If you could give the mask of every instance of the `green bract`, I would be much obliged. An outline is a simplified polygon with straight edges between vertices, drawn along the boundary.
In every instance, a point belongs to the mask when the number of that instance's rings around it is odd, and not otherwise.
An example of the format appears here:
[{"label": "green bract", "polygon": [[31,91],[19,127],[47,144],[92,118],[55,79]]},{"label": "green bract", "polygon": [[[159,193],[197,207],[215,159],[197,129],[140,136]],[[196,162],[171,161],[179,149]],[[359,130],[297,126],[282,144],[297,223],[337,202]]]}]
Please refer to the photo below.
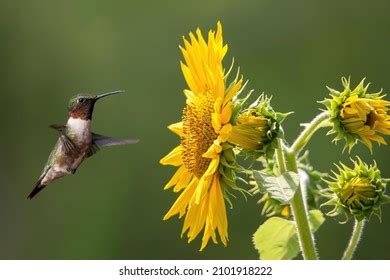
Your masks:
[{"label": "green bract", "polygon": [[327,214],[330,216],[336,216],[342,214],[348,219],[354,217],[359,221],[364,219],[369,220],[372,214],[376,214],[381,219],[381,204],[388,200],[384,194],[386,187],[386,180],[381,178],[380,172],[375,163],[369,166],[364,163],[359,158],[355,161],[353,161],[354,167],[350,168],[341,163],[337,166],[339,173],[333,172],[334,176],[332,181],[326,181],[332,193],[328,194],[330,200],[322,205],[331,205],[335,207]]}]

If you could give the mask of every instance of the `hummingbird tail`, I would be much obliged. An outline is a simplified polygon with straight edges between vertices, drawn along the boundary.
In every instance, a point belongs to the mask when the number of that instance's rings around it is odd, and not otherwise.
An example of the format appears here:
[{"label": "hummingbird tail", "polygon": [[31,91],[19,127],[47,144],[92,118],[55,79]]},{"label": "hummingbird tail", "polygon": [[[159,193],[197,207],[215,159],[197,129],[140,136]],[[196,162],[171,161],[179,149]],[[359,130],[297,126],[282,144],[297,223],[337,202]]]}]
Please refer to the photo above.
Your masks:
[{"label": "hummingbird tail", "polygon": [[41,183],[42,179],[39,179],[37,183],[35,184],[34,188],[30,194],[29,194],[27,198],[31,200],[34,196],[35,196],[46,187],[46,185],[42,185]]}]

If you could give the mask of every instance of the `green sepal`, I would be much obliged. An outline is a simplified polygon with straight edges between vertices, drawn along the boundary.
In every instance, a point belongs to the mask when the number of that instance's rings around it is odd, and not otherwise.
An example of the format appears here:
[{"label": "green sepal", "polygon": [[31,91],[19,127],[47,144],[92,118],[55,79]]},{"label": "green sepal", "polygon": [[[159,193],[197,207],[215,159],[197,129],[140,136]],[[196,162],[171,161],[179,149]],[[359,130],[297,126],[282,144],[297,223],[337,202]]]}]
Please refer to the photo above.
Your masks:
[{"label": "green sepal", "polygon": [[383,195],[382,198],[382,204],[385,204],[390,203],[390,196],[386,195]]},{"label": "green sepal", "polygon": [[233,205],[231,201],[231,197],[235,198],[237,197],[230,191],[233,190],[240,192],[246,199],[246,195],[251,193],[246,190],[242,188],[237,185],[237,181],[244,181],[246,185],[248,183],[236,174],[241,173],[245,170],[237,163],[236,156],[238,155],[235,151],[234,146],[228,143],[222,143],[222,150],[220,158],[220,163],[218,169],[219,175],[220,173],[221,178],[220,182],[223,190],[223,194],[225,199],[231,208],[233,208]]}]

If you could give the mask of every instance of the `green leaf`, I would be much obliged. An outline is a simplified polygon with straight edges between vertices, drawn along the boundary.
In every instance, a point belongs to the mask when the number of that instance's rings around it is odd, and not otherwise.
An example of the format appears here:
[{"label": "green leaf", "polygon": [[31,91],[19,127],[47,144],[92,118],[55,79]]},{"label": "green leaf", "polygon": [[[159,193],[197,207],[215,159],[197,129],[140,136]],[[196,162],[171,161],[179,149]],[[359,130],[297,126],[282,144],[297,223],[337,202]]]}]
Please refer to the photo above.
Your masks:
[{"label": "green leaf", "polygon": [[309,213],[309,224],[312,231],[312,232],[316,232],[323,223],[325,220],[325,218],[323,214],[320,210],[310,210]]},{"label": "green leaf", "polygon": [[257,249],[260,255],[260,259],[265,260],[286,260],[294,258],[298,254],[299,250],[299,246],[296,234],[294,222],[278,217],[272,217],[259,227],[257,231],[253,234],[253,240],[255,248]]},{"label": "green leaf", "polygon": [[299,176],[297,173],[289,171],[279,176],[268,175],[262,172],[258,171],[253,171],[253,175],[259,188],[261,192],[265,193],[265,192],[269,193],[272,198],[277,200],[284,204],[288,204],[292,199],[299,184]]},{"label": "green leaf", "polygon": [[[278,217],[272,217],[264,222],[253,235],[254,246],[258,251],[262,260],[285,260],[292,259],[297,256],[300,251],[296,229],[295,222]],[[309,220],[310,226],[313,232],[317,230],[325,220],[324,216],[320,210],[311,210],[309,213]]]}]

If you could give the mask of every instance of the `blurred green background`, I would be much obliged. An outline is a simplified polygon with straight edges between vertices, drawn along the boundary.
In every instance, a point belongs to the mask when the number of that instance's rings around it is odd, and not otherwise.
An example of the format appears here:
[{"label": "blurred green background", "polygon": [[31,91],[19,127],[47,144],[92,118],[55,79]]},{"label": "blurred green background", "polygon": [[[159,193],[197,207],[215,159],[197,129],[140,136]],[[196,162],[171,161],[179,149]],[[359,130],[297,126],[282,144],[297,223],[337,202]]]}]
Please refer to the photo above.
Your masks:
[{"label": "blurred green background", "polygon": [[[167,125],[179,120],[184,102],[182,91],[185,85],[179,66],[181,37],[199,26],[205,31],[216,26],[217,19],[224,25],[224,39],[229,45],[229,52],[224,64],[228,67],[233,56],[249,83],[249,87],[274,96],[273,105],[280,111],[294,111],[284,125],[290,142],[300,131],[299,123],[308,121],[318,113],[317,100],[321,100],[328,94],[325,85],[341,89],[340,77],[351,75],[354,85],[364,77],[373,83],[371,89],[390,92],[389,60],[390,32],[389,1],[270,1],[235,1],[231,0],[205,1],[27,1],[1,1],[0,8],[0,126],[1,130],[0,189],[0,259],[256,259],[258,255],[251,245],[251,236],[263,220],[255,198],[245,199],[239,195],[228,215],[230,241],[227,248],[210,244],[204,252],[199,254],[200,238],[188,245],[180,236],[182,221],[175,218],[163,223],[162,218],[177,196],[162,189],[175,169],[158,165],[159,159],[177,145],[178,139],[166,129]],[[66,106],[70,97],[80,92],[99,93],[123,88],[127,93],[100,101],[95,108],[93,128],[94,132],[115,136],[140,138],[142,142],[133,146],[107,148],[85,162],[75,176],[69,176],[52,184],[32,201],[26,199],[41,171],[58,134],[47,125],[66,122]],[[387,240],[390,227],[390,208],[384,206],[382,224],[374,217],[368,225],[356,257],[360,259],[390,259],[390,244]],[[316,235],[321,257],[327,259],[339,259],[348,239],[353,224],[340,225],[329,218]],[[331,138],[321,130],[310,144],[312,161],[322,171],[329,171],[338,160],[348,160],[349,155],[342,152],[342,143],[336,146],[330,143]],[[384,176],[390,177],[389,146],[376,146],[372,155],[361,145],[352,151],[368,161],[375,158]]]}]

